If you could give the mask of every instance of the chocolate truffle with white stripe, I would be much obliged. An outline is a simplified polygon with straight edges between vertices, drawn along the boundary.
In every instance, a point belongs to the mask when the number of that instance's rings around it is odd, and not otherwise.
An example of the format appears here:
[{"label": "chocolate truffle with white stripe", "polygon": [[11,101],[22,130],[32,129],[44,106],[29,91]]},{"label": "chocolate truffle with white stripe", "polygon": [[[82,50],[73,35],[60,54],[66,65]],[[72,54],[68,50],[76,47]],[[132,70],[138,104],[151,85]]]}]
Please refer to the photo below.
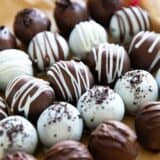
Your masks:
[{"label": "chocolate truffle with white stripe", "polygon": [[129,55],[131,59],[131,63],[133,68],[138,69],[144,69],[152,72],[156,72],[160,67],[160,34],[154,33],[156,32],[152,32],[146,31],[147,32],[141,31],[143,32],[138,33],[133,39],[130,45],[129,51]]},{"label": "chocolate truffle with white stripe", "polygon": [[154,101],[158,99],[158,86],[156,81],[152,75],[148,72],[143,70],[133,70],[128,72],[127,72],[116,82],[115,86],[115,90],[122,98],[125,104],[127,111],[132,115],[136,113],[140,106],[141,105],[145,102],[152,101]]},{"label": "chocolate truffle with white stripe", "polygon": [[46,109],[40,116],[37,123],[37,128],[39,135],[41,141],[45,146],[50,147],[54,144],[60,141],[65,140],[80,140],[83,130],[83,121],[79,112],[77,108],[74,106],[68,103],[64,102],[58,102],[56,103],[55,103]]},{"label": "chocolate truffle with white stripe", "polygon": [[88,89],[92,87],[94,83],[94,79],[92,74],[87,66],[82,62],[78,60],[73,60],[69,61],[61,61],[54,64],[49,70],[47,74],[53,88],[54,88],[57,99],[64,101],[66,101],[76,103],[80,96]]},{"label": "chocolate truffle with white stripe", "polygon": [[123,73],[127,72],[130,68],[130,62],[129,57],[124,48],[118,45],[103,43],[105,44],[100,44],[100,45],[94,48],[93,48],[91,52],[87,54],[85,61],[86,63],[90,68],[95,78],[99,84],[107,85],[109,84],[113,84],[117,78],[121,76]]},{"label": "chocolate truffle with white stripe", "polygon": [[62,36],[57,33],[52,33],[47,31],[43,31],[45,32],[38,33],[31,41],[28,48],[28,52],[32,61],[38,69],[38,70],[43,71],[45,70],[52,65],[57,61],[61,60],[65,60],[68,57],[69,51],[68,45],[66,41]]},{"label": "chocolate truffle with white stripe", "polygon": [[1,120],[7,117],[8,115],[7,107],[7,103],[5,101],[1,96],[0,99],[0,120]]},{"label": "chocolate truffle with white stripe", "polygon": [[134,35],[143,30],[150,30],[150,20],[147,12],[139,7],[131,7],[127,8],[123,8],[115,13],[112,17],[111,20],[109,30],[111,31],[109,31],[111,35],[113,40],[115,43],[119,43],[123,44],[128,45],[128,44],[132,39]]},{"label": "chocolate truffle with white stripe", "polygon": [[38,138],[36,130],[30,122],[24,118],[20,116],[10,116],[0,121],[0,145],[0,159],[2,159],[6,154],[11,153],[18,151],[27,152],[25,153],[33,154],[35,151],[37,146],[38,140]]},{"label": "chocolate truffle with white stripe", "polygon": [[6,89],[5,95],[7,103],[9,104],[9,108],[11,112],[11,113],[21,115],[29,119],[31,122],[36,123],[37,120],[39,116],[43,111],[45,109],[52,103],[55,97],[54,96],[54,92],[52,88],[50,87],[48,82],[43,80],[27,76],[19,76],[9,83]]},{"label": "chocolate truffle with white stripe", "polygon": [[88,128],[92,129],[96,127],[105,120],[116,120],[118,121],[122,120],[124,116],[125,108],[124,104],[120,96],[111,89],[108,87],[99,86],[95,86],[84,93],[80,98],[77,104],[77,108],[78,108],[83,118],[85,123]]}]

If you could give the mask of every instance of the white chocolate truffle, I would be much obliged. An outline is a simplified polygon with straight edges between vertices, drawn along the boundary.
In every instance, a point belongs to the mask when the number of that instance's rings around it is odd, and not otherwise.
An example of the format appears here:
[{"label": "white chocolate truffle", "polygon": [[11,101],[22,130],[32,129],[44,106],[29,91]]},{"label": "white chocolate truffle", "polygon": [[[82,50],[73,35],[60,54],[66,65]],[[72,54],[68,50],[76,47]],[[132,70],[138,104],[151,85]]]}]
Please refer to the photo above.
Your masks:
[{"label": "white chocolate truffle", "polygon": [[158,86],[155,79],[154,78],[149,72],[142,70],[134,70],[127,72],[116,82],[115,86],[115,90],[122,98],[126,106],[127,111],[131,114],[135,114],[139,108],[144,102],[153,101],[157,100],[158,96]]},{"label": "white chocolate truffle", "polygon": [[48,31],[43,31],[45,32],[38,33],[31,41],[28,48],[28,52],[32,61],[38,69],[38,70],[43,71],[45,70],[56,62],[56,61],[63,60],[67,59],[67,58],[69,54],[69,50],[68,45],[66,41],[62,36],[57,33],[53,33]]},{"label": "white chocolate truffle", "polygon": [[159,69],[156,74],[156,79],[159,87],[160,89],[160,69]]},{"label": "white chocolate truffle", "polygon": [[77,104],[77,108],[78,108],[85,122],[87,127],[92,129],[96,127],[105,120],[115,120],[119,121],[123,119],[125,110],[125,107],[123,102],[120,96],[111,89],[109,87],[97,86],[96,86],[91,89],[85,92],[80,98]]},{"label": "white chocolate truffle", "polygon": [[26,53],[20,50],[12,49],[6,49],[8,50],[1,51],[0,54],[0,88],[1,90],[5,90],[6,87],[8,83],[16,77],[20,75],[28,75],[32,76],[33,74],[32,62],[31,61]]},{"label": "white chocolate truffle", "polygon": [[148,13],[144,10],[139,7],[131,7],[127,8],[124,8],[116,12],[115,13],[112,17],[110,23],[109,29],[110,35],[111,35],[114,42],[117,43],[128,44],[132,39],[134,35],[143,30],[150,30],[150,23]]},{"label": "white chocolate truffle", "polygon": [[85,57],[86,53],[91,51],[92,48],[101,43],[103,43],[107,42],[108,37],[106,32],[104,28],[99,24],[92,20],[89,21],[81,22],[75,26],[75,27],[71,33],[69,39],[69,45],[74,55],[80,58],[81,58]]},{"label": "white chocolate truffle", "polygon": [[5,154],[17,151],[21,151],[32,154],[34,153],[37,146],[38,140],[38,138],[36,130],[30,122],[22,117],[18,116],[11,116],[6,118],[1,121],[0,122],[0,160],[4,155]]},{"label": "white chocolate truffle", "polygon": [[64,102],[58,102],[49,107],[43,112],[39,118],[37,125],[37,127],[40,139],[42,143],[43,144],[48,147],[50,147],[54,144],[62,140],[80,140],[83,130],[83,122],[79,112],[75,107],[68,103]]}]

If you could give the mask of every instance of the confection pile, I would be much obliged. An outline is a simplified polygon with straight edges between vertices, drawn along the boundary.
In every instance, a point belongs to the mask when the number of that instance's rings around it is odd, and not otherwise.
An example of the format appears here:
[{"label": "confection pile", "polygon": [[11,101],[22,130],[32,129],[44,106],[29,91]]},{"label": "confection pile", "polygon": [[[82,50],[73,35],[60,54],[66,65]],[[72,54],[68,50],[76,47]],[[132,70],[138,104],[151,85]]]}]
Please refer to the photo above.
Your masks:
[{"label": "confection pile", "polygon": [[[36,8],[25,8],[19,11],[15,17],[13,25],[13,33],[4,25],[0,26],[0,90],[3,93],[0,98],[0,159],[5,160],[38,160],[35,155],[38,149],[45,150],[42,159],[47,160],[135,160],[139,153],[139,144],[145,149],[152,152],[156,152],[160,151],[160,101],[158,100],[160,97],[160,34],[155,31],[152,25],[152,19],[149,12],[143,8],[138,0],[90,0],[86,1],[82,0],[56,0],[52,19],[56,21],[58,31],[51,31],[51,21],[43,11]],[[132,116],[134,120],[135,130],[126,125],[123,120],[126,115]],[[82,143],[81,138],[87,134],[87,144]]]}]

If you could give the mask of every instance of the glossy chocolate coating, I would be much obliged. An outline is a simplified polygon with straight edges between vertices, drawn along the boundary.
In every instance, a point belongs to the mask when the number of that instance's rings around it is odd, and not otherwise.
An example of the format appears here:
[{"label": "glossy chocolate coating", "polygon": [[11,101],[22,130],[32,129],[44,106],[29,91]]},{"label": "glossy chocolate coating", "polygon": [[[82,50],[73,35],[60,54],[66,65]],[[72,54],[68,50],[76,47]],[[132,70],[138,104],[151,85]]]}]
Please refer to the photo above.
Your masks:
[{"label": "glossy chocolate coating", "polygon": [[52,147],[50,148],[46,154],[45,160],[54,160],[52,159],[59,160],[93,160],[93,159],[86,146],[83,144],[79,142],[68,140],[66,141],[62,141],[56,144]]},{"label": "glossy chocolate coating", "polygon": [[57,0],[56,3],[55,11],[54,12],[54,16],[58,27],[60,31],[66,37],[68,37],[71,31],[77,23],[81,22],[82,21],[88,20],[89,16],[88,9],[86,4],[87,3],[82,0],[77,1],[67,0]]},{"label": "glossy chocolate coating", "polygon": [[49,30],[51,24],[49,19],[41,10],[33,8],[26,8],[26,9],[19,11],[16,16],[14,22],[14,31],[16,35],[24,44],[28,44],[33,37],[34,36],[38,33],[47,30]]},{"label": "glossy chocolate coating", "polygon": [[151,101],[153,102],[149,102],[142,105],[141,108],[137,114],[135,122],[135,126],[138,137],[139,142],[146,148],[150,150],[156,151],[160,151],[160,137],[159,139],[160,131],[160,101]]},{"label": "glossy chocolate coating", "polygon": [[138,153],[137,142],[136,140],[137,138],[134,132],[128,127],[122,123],[117,121],[108,121],[101,123],[91,134],[91,136],[89,142],[89,149],[91,152],[95,160],[133,160],[137,157]]},{"label": "glossy chocolate coating", "polygon": [[8,49],[12,49],[17,47],[16,39],[14,35],[10,32],[8,28],[4,26],[0,26],[0,50]]}]

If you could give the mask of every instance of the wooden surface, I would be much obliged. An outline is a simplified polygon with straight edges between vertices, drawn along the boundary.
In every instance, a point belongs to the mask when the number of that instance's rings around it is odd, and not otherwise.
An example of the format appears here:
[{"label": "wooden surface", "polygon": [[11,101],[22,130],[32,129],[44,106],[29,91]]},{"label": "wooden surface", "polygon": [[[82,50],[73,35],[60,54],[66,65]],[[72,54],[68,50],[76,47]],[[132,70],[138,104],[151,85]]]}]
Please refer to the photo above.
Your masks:
[{"label": "wooden surface", "polygon": [[[34,7],[39,8],[45,11],[48,15],[52,21],[52,30],[56,30],[56,26],[54,20],[53,21],[53,16],[54,0],[1,0],[0,19],[0,25],[7,25],[12,31],[12,26],[14,18],[14,17],[19,10],[23,8],[30,7]],[[150,11],[155,20],[153,21],[159,21],[160,13],[160,0],[140,0],[143,7]],[[140,148],[140,152],[138,157],[137,160],[160,160],[160,153],[153,153],[145,150],[141,147],[138,148]],[[39,160],[43,160],[43,159],[46,149],[43,149],[42,145],[39,145],[39,148],[36,154]],[[125,117],[124,122],[130,126],[132,128],[134,128],[134,117]],[[87,144],[87,140],[89,135],[89,132],[87,135],[83,136],[82,141],[83,142],[86,144]],[[160,27],[156,27],[158,26],[156,24],[155,28],[160,30]],[[144,5],[148,2],[150,7]],[[154,11],[154,6],[157,9],[155,10]],[[154,16],[157,15],[157,17]]]}]

